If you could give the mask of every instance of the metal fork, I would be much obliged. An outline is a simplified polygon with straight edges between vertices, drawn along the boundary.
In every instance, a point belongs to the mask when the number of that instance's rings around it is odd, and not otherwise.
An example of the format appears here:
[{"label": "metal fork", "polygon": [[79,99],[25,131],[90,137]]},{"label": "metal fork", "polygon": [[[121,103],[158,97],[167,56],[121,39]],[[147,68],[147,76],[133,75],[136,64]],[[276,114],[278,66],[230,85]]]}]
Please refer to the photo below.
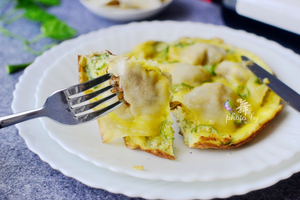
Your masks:
[{"label": "metal fork", "polygon": [[0,117],[0,128],[2,128],[22,122],[28,120],[40,117],[48,117],[60,123],[70,125],[74,125],[90,121],[96,119],[105,115],[122,105],[123,101],[119,100],[99,110],[94,110],[92,109],[112,99],[117,96],[117,93],[113,93],[110,95],[88,104],[84,105],[80,105],[94,98],[107,91],[111,90],[114,86],[111,84],[105,87],[88,94],[79,94],[111,79],[111,74],[106,74],[96,78],[89,81],[60,90],[55,92],[49,97],[47,99],[44,105],[40,108],[11,115],[3,117]]}]

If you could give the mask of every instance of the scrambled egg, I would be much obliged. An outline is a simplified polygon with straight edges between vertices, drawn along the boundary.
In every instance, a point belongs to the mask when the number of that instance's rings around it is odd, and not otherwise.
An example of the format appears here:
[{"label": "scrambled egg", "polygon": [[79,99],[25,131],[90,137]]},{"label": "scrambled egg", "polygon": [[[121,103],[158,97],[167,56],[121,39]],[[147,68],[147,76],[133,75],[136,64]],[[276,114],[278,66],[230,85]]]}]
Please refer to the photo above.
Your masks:
[{"label": "scrambled egg", "polygon": [[136,57],[141,59],[154,60],[158,61],[159,66],[162,70],[171,74],[173,79],[171,91],[172,91],[173,100],[180,103],[173,112],[178,122],[180,128],[180,132],[184,137],[184,141],[187,146],[197,148],[231,148],[239,146],[253,139],[260,130],[281,111],[280,98],[263,84],[249,71],[240,57],[241,55],[245,55],[270,72],[270,68],[258,57],[252,53],[223,43],[220,39],[183,38],[177,41],[169,43],[154,41],[149,41],[138,45],[127,55]]}]

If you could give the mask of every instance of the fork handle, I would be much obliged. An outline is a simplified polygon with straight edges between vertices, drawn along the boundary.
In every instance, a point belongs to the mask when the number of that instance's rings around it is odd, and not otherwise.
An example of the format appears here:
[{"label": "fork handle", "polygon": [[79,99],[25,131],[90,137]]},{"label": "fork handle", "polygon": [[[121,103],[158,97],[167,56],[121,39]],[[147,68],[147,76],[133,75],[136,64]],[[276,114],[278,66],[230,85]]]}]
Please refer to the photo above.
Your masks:
[{"label": "fork handle", "polygon": [[37,109],[36,109],[28,111],[18,113],[3,117],[0,117],[0,129],[9,126],[25,121],[39,117],[44,116],[43,112],[43,108],[39,108]]}]

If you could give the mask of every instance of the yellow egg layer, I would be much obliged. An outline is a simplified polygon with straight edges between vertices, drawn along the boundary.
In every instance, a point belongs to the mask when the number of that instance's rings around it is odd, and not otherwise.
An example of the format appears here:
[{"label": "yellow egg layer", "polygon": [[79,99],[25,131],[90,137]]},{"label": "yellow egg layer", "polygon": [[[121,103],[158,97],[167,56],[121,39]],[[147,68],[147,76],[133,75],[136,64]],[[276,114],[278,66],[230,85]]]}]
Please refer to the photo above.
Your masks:
[{"label": "yellow egg layer", "polygon": [[281,111],[280,98],[271,91],[262,83],[247,69],[246,64],[242,61],[241,56],[244,55],[248,57],[271,73],[271,70],[259,57],[248,51],[236,48],[226,44],[220,39],[183,38],[177,41],[169,43],[154,41],[150,41],[137,45],[132,51],[125,55],[134,56],[138,58],[158,61],[159,65],[162,70],[171,74],[173,79],[171,88],[173,100],[181,102],[181,107],[177,107],[173,112],[177,119],[181,132],[184,137],[184,141],[189,147],[204,148],[230,148],[238,146],[249,141],[271,120]]}]

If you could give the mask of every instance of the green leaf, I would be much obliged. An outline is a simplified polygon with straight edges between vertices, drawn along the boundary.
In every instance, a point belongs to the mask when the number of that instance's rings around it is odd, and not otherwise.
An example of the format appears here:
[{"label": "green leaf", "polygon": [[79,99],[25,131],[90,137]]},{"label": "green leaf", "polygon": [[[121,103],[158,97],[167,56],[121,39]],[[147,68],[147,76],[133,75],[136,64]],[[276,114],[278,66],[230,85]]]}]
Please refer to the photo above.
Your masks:
[{"label": "green leaf", "polygon": [[52,6],[59,5],[60,4],[60,0],[35,0],[35,1],[45,5],[48,6]]},{"label": "green leaf", "polygon": [[60,0],[17,0],[17,3],[16,8],[27,8],[33,5],[42,4],[46,6],[53,6],[58,5],[60,4]]},{"label": "green leaf", "polygon": [[49,20],[56,19],[56,17],[48,13],[44,10],[36,6],[32,6],[30,7],[25,9],[24,17],[28,19],[40,22],[47,22]]},{"label": "green leaf", "polygon": [[34,4],[34,0],[17,0],[17,4],[16,4],[15,8],[28,8],[33,6],[33,7],[37,5]]},{"label": "green leaf", "polygon": [[19,40],[23,42],[23,44],[26,44],[24,45],[28,44],[28,41],[23,36],[15,34],[11,32],[5,28],[0,25],[0,33],[4,34],[6,36],[14,38]]},{"label": "green leaf", "polygon": [[62,40],[71,38],[76,35],[77,31],[74,29],[70,27],[64,22],[60,20],[56,19],[51,19],[42,24],[41,29],[41,31],[45,36],[50,37],[57,40]]},{"label": "green leaf", "polygon": [[22,12],[20,13],[19,13],[15,15],[14,15],[8,19],[4,19],[3,22],[3,23],[7,25],[8,24],[12,23],[21,18],[24,17],[24,13]]},{"label": "green leaf", "polygon": [[0,26],[0,33],[2,33],[6,36],[10,36],[10,32],[6,29]]}]

